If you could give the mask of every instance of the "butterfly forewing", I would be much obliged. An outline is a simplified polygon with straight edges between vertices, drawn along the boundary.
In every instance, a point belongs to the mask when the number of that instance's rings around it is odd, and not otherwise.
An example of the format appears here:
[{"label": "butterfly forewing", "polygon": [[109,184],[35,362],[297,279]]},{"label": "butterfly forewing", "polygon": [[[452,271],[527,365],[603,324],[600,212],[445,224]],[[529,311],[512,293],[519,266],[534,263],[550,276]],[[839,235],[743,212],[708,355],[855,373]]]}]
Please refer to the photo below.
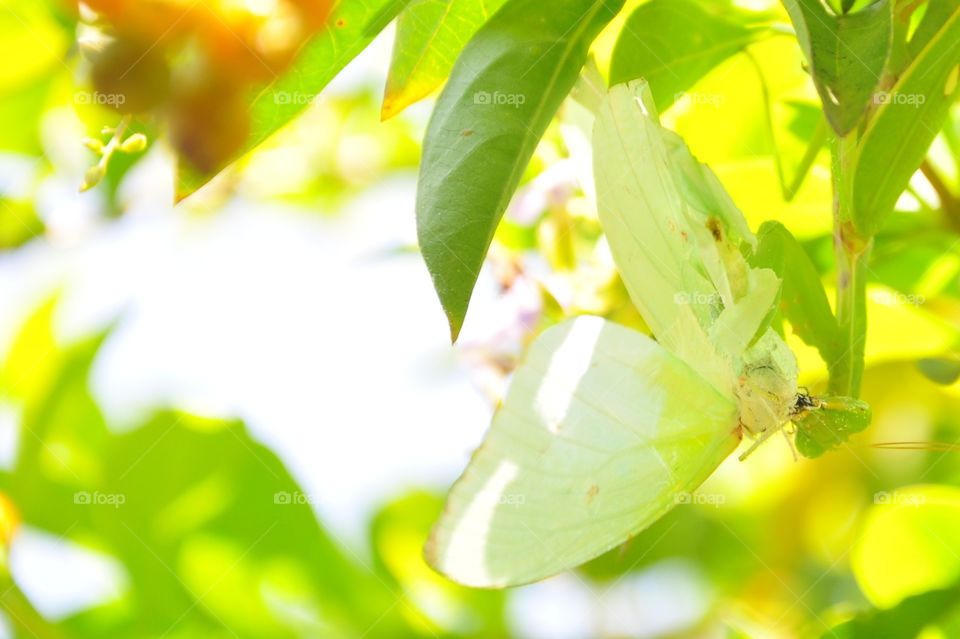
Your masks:
[{"label": "butterfly forewing", "polygon": [[594,133],[594,161],[599,215],[615,260],[634,303],[661,344],[697,370],[718,388],[730,388],[744,350],[765,330],[781,284],[772,270],[750,268],[742,252],[752,250],[755,240],[746,223],[712,172],[696,160],[679,137],[661,127],[646,83],[639,81],[613,87],[598,112]]}]

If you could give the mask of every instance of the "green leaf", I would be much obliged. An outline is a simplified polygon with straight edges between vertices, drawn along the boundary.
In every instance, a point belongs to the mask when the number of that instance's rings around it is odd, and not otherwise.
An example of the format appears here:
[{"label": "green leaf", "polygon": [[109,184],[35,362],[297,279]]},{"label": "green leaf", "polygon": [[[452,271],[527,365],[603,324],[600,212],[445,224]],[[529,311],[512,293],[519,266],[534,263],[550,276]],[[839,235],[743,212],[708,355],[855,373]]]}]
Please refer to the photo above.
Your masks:
[{"label": "green leaf", "polygon": [[907,46],[911,58],[915,58],[941,30],[958,8],[958,0],[927,0],[925,12]]},{"label": "green leaf", "polygon": [[37,156],[42,154],[39,125],[46,112],[45,107],[50,93],[71,69],[64,62],[75,33],[74,20],[68,20],[62,14],[67,8],[51,0],[7,0],[0,11],[0,58],[8,60],[16,60],[16,64],[5,64],[0,69],[0,121],[9,124],[0,129],[0,150]]},{"label": "green leaf", "polygon": [[54,84],[53,80],[54,76],[43,78],[28,86],[21,87],[8,93],[0,93],[0,122],[17,122],[16,126],[7,126],[0,130],[0,150],[36,156],[42,155],[43,148],[40,137],[40,123],[45,113],[45,107]]},{"label": "green leaf", "polygon": [[915,637],[927,626],[956,609],[960,600],[960,585],[949,588],[931,591],[907,598],[893,608],[869,610],[846,622],[829,630],[822,635],[822,639],[875,639],[881,637]]},{"label": "green leaf", "polygon": [[63,62],[72,40],[71,25],[60,23],[57,18],[61,8],[48,0],[6,0],[0,13],[0,55],[7,60],[16,60],[16,64],[4,64],[0,70],[0,94],[6,94],[28,85],[33,84],[57,70]]},{"label": "green leaf", "polygon": [[228,164],[255,148],[305,109],[309,104],[346,65],[370,44],[377,34],[406,6],[407,0],[370,0],[366,2],[338,2],[328,20],[328,25],[304,47],[291,69],[268,86],[255,89],[250,96],[251,131],[247,141],[239,152],[216,170],[202,174],[184,161],[178,163],[176,200],[181,200],[203,186]]},{"label": "green leaf", "polygon": [[510,0],[469,42],[457,62],[434,111],[425,137],[417,203],[418,234],[421,250],[449,322],[453,340],[459,334],[482,263],[504,211],[549,122],[577,80],[592,41],[621,8],[624,0],[564,0],[552,3],[546,12],[541,0]]},{"label": "green leaf", "polygon": [[158,637],[176,627],[178,637],[245,637],[344,636],[419,637],[401,612],[412,604],[384,581],[384,575],[356,562],[318,522],[309,499],[274,453],[253,439],[241,422],[202,418],[178,412],[161,412],[135,429],[111,429],[90,390],[91,370],[107,332],[65,347],[53,340],[54,299],[40,308],[22,329],[10,358],[4,362],[4,379],[38,366],[43,369],[13,396],[7,383],[4,400],[16,402],[19,430],[15,461],[0,468],[0,489],[26,524],[62,539],[90,546],[122,563],[125,583],[119,598],[62,622],[69,637]]},{"label": "green leaf", "polygon": [[833,314],[819,274],[810,258],[791,233],[781,223],[769,221],[761,226],[758,235],[758,247],[751,261],[754,266],[770,268],[776,272],[782,281],[780,308],[784,316],[790,323],[794,331],[805,343],[816,348],[829,367],[841,354],[841,339],[837,322]]},{"label": "green leaf", "polygon": [[619,36],[611,60],[610,79],[612,85],[643,77],[648,81],[658,110],[664,111],[683,93],[718,65],[747,46],[772,32],[764,26],[748,25],[753,16],[726,3],[705,3],[698,0],[653,0],[640,6],[631,14]]},{"label": "green leaf", "polygon": [[925,31],[922,36],[927,41],[890,91],[883,95],[882,103],[873,116],[861,140],[853,186],[853,221],[860,235],[870,236],[876,233],[893,210],[899,197],[920,165],[934,139],[943,126],[951,104],[959,94],[957,78],[960,55],[960,5],[953,3],[952,12],[941,22],[935,34],[931,35]]},{"label": "green leaf", "polygon": [[960,361],[955,358],[924,358],[917,361],[917,367],[924,376],[936,383],[942,385],[951,385],[960,379]]},{"label": "green leaf", "polygon": [[825,452],[841,445],[852,435],[862,431],[871,423],[872,413],[870,406],[861,400],[845,397],[825,396],[814,400],[817,405],[792,418],[796,426],[795,444],[798,452],[806,458],[817,458]]},{"label": "green leaf", "polygon": [[879,83],[892,47],[893,25],[890,0],[879,0],[863,10],[843,15],[835,15],[819,0],[783,0],[795,28],[799,42],[812,68],[812,75],[829,122],[839,135],[845,135],[855,128],[869,104]]},{"label": "green leaf", "polygon": [[[412,490],[382,507],[371,520],[369,530],[371,548],[375,554],[373,558],[374,565],[381,565],[396,581],[396,592],[418,592],[418,600],[423,601],[428,597],[446,600],[451,609],[470,610],[469,631],[455,636],[488,637],[508,637],[512,634],[504,616],[509,594],[504,591],[464,588],[442,577],[421,561],[411,561],[412,557],[419,557],[418,543],[429,536],[432,525],[442,513],[444,500],[438,495],[418,490]],[[398,552],[398,545],[402,545],[404,551]],[[449,638],[452,633],[440,633]]]},{"label": "green leaf", "polygon": [[0,195],[0,251],[19,247],[34,238],[42,234],[45,229],[44,223],[32,203],[20,200],[10,200]]},{"label": "green leaf", "polygon": [[[960,490],[956,486],[943,484],[923,484],[903,485],[897,482],[889,489],[874,493],[873,503],[861,519],[861,524],[849,556],[851,568],[860,590],[877,607],[892,609],[908,599],[936,589],[955,589],[960,581],[960,556],[955,552],[960,543]],[[873,636],[878,637],[911,637],[915,635],[890,633]],[[956,637],[956,633],[945,633],[945,637]]]},{"label": "green leaf", "polygon": [[382,119],[386,120],[428,95],[446,80],[461,50],[479,28],[504,4],[505,0],[414,0],[398,18],[394,48],[382,108]]}]

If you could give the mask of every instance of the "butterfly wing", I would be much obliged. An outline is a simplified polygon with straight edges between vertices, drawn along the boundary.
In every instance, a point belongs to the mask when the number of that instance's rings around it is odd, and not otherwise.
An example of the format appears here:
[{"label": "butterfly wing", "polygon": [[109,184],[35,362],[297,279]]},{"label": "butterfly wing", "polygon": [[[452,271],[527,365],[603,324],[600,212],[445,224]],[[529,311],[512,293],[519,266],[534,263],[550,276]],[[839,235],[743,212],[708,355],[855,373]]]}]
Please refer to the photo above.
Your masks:
[{"label": "butterfly wing", "polygon": [[446,507],[425,549],[429,564],[459,583],[481,587],[501,587],[531,582],[574,567],[627,540],[673,507],[679,495],[696,489],[737,446],[740,439],[735,401],[717,391],[691,368],[645,335],[596,317],[582,317],[547,330],[535,340],[518,371],[484,441],[450,494]]},{"label": "butterfly wing", "polygon": [[698,370],[719,389],[729,388],[743,350],[763,331],[779,294],[779,280],[771,269],[752,269],[742,255],[757,243],[742,216],[711,171],[695,159],[679,137],[661,127],[646,82],[638,81],[614,86],[599,109],[594,131],[594,161],[599,215],[616,262],[633,301],[661,344]]}]

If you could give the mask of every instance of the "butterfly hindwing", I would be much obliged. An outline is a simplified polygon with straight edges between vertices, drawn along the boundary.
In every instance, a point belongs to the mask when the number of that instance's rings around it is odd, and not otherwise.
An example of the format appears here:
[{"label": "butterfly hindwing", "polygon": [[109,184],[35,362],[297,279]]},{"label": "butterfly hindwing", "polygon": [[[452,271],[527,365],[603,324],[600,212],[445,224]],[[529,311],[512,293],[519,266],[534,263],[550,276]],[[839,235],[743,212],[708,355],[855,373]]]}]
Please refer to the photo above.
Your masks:
[{"label": "butterfly hindwing", "polygon": [[436,569],[463,584],[484,587],[501,587],[535,581],[578,565],[619,544],[658,519],[676,503],[678,495],[695,490],[736,447],[740,439],[735,401],[716,390],[690,367],[643,334],[596,317],[582,317],[549,329],[537,338],[519,369],[484,441],[464,473],[452,489],[446,507],[427,544],[426,557]]}]

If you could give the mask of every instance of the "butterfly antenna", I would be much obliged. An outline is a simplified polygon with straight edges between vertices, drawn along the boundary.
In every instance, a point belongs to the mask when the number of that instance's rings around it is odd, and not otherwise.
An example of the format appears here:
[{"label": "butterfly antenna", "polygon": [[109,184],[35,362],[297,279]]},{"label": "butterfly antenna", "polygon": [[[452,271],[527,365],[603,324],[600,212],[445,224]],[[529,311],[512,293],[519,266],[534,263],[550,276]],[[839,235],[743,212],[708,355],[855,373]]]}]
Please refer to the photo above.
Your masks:
[{"label": "butterfly antenna", "polygon": [[888,450],[905,450],[928,451],[953,452],[960,452],[960,443],[935,442],[903,441],[901,442],[884,442],[873,444],[871,447]]},{"label": "butterfly antenna", "polygon": [[780,428],[770,428],[763,432],[749,448],[738,459],[742,462],[762,444],[768,439],[779,431],[784,430],[781,426]]},{"label": "butterfly antenna", "polygon": [[799,461],[799,459],[797,451],[793,441],[788,433],[786,428],[779,428],[780,432],[782,433],[787,444],[791,452],[793,459],[795,463]]}]

